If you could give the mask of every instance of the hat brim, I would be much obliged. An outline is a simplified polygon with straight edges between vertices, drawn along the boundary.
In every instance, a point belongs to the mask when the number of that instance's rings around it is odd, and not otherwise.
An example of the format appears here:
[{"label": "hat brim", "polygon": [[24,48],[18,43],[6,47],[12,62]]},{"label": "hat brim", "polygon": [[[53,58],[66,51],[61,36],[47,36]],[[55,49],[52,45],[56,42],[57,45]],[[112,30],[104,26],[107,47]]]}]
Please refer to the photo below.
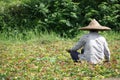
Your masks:
[{"label": "hat brim", "polygon": [[80,28],[80,30],[92,30],[103,31],[107,31],[112,29],[110,28],[105,26],[95,27],[88,26]]}]

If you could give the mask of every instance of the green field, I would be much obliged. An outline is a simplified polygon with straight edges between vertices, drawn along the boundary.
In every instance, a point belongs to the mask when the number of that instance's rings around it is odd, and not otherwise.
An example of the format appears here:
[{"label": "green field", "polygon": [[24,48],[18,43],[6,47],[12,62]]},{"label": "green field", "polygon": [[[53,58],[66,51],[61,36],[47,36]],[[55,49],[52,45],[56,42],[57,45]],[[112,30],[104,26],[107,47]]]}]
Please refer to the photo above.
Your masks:
[{"label": "green field", "polygon": [[[120,13],[120,7],[119,0],[0,0],[0,80],[98,80],[112,78],[110,79],[116,78],[120,80]],[[104,36],[107,40],[111,53],[111,59],[109,63],[105,63],[97,65],[93,65],[83,61],[78,63],[74,63],[71,58],[69,54],[66,50],[72,47],[79,39],[83,34],[88,33],[83,31],[79,31],[79,28],[87,26],[92,19],[96,19],[102,26],[110,27],[112,31],[104,32],[99,33]]]},{"label": "green field", "polygon": [[71,48],[76,41],[78,40],[81,35],[81,34],[77,36],[73,39],[59,38],[59,37],[47,35],[38,39],[34,39],[29,41],[5,41],[1,40],[0,43],[0,80],[100,80],[106,78],[119,78],[120,76],[120,37],[119,33],[112,32],[108,32],[108,33],[103,32],[102,35],[104,35],[108,42],[111,53],[111,58],[110,63],[106,63],[97,65],[93,65],[89,64],[86,62],[78,63],[74,63],[71,59],[70,55],[64,50],[70,48]]}]

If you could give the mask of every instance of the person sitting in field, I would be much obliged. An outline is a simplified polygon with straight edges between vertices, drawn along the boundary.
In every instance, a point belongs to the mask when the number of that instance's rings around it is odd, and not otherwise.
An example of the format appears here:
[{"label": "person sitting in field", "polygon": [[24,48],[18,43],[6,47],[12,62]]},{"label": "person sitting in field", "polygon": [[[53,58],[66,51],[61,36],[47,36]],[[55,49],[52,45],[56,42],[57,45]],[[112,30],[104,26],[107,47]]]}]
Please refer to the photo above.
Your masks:
[{"label": "person sitting in field", "polygon": [[[110,60],[110,52],[108,46],[108,45],[105,38],[98,33],[98,31],[101,31],[112,30],[108,27],[102,26],[94,19],[92,20],[91,21],[88,26],[81,28],[79,29],[82,30],[88,30],[89,32],[89,34],[87,34],[81,37],[79,41],[74,45],[76,46],[74,46],[70,49],[67,50],[70,54],[73,60],[76,62],[83,60],[84,60],[92,64],[96,64],[101,63],[104,61],[109,62]],[[81,52],[82,53],[80,53],[76,51],[80,49],[83,48]]]}]

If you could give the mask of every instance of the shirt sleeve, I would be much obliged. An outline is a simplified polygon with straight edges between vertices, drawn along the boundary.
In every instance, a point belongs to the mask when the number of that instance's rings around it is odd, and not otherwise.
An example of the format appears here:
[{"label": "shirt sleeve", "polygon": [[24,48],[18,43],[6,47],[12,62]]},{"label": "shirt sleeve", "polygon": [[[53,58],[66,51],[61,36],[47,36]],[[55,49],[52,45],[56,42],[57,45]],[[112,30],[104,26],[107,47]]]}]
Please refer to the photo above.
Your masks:
[{"label": "shirt sleeve", "polygon": [[104,45],[104,49],[105,59],[108,61],[110,61],[110,49],[109,51],[108,45],[106,41],[106,39]]},{"label": "shirt sleeve", "polygon": [[83,47],[86,42],[86,36],[82,36],[84,37],[81,37],[77,43],[71,48],[72,51],[76,51],[81,48]]}]

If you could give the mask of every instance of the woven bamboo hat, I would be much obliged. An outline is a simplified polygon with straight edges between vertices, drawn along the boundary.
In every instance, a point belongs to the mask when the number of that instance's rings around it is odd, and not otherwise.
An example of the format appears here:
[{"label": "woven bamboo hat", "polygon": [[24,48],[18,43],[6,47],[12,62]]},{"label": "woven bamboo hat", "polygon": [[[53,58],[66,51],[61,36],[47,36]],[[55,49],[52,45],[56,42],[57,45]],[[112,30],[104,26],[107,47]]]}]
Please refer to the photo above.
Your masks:
[{"label": "woven bamboo hat", "polygon": [[104,26],[100,25],[94,18],[93,21],[92,19],[88,26],[87,26],[79,29],[82,30],[95,30],[102,31],[111,30],[111,28]]}]

